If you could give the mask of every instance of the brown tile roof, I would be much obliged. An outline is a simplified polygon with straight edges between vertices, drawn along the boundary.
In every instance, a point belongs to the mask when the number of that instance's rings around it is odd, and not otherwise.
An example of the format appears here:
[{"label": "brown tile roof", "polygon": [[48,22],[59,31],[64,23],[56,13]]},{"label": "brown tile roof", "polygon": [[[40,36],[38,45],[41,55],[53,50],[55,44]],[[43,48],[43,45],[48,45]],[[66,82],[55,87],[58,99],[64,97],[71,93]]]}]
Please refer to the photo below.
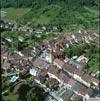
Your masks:
[{"label": "brown tile roof", "polygon": [[94,82],[98,84],[99,84],[99,80],[95,78],[90,75],[85,73],[82,77],[82,79],[86,81],[87,82],[91,83]]},{"label": "brown tile roof", "polygon": [[91,81],[97,83],[99,86],[100,80],[95,78],[91,76]]},{"label": "brown tile roof", "polygon": [[73,92],[72,91],[67,89],[60,97],[61,97],[63,101],[70,101],[70,99],[73,94]]},{"label": "brown tile roof", "polygon": [[69,98],[67,93],[64,93],[61,97],[63,101],[69,101]]},{"label": "brown tile roof", "polygon": [[91,76],[85,73],[82,77],[83,80],[90,83],[93,82],[91,80]]},{"label": "brown tile roof", "polygon": [[68,83],[70,79],[70,77],[66,75],[63,76],[64,83],[68,84]]},{"label": "brown tile roof", "polygon": [[74,73],[81,77],[83,76],[84,72],[77,69],[76,68]]},{"label": "brown tile roof", "polygon": [[40,57],[38,58],[33,62],[33,66],[40,68],[47,62],[45,61],[41,58]]},{"label": "brown tile roof", "polygon": [[80,87],[79,93],[85,96],[85,95],[89,94],[87,95],[91,95],[93,91],[91,88],[88,88],[84,86],[81,88]]},{"label": "brown tile roof", "polygon": [[50,67],[49,66],[48,72],[56,76],[57,77],[59,77],[59,71],[60,69],[54,66]]},{"label": "brown tile roof", "polygon": [[24,48],[22,51],[22,54],[26,55],[24,56],[29,56],[31,53],[33,49],[32,47],[26,47],[28,48]]},{"label": "brown tile roof", "polygon": [[74,101],[82,101],[82,97],[78,95],[77,96],[76,94],[75,99]]},{"label": "brown tile roof", "polygon": [[76,83],[77,82],[73,79],[70,79],[68,82],[68,84],[72,86],[73,87]]},{"label": "brown tile roof", "polygon": [[75,66],[71,64],[65,63],[63,67],[64,70],[69,72],[73,74],[74,74],[74,73],[76,69],[76,67]]},{"label": "brown tile roof", "polygon": [[47,70],[45,69],[41,69],[40,73],[38,74],[41,76],[46,76],[47,74]]},{"label": "brown tile roof", "polygon": [[64,62],[59,59],[56,58],[54,61],[54,63],[55,63],[61,67],[63,67],[64,63]]},{"label": "brown tile roof", "polygon": [[52,78],[49,78],[47,81],[47,83],[49,86],[53,86],[59,83],[56,79]]}]

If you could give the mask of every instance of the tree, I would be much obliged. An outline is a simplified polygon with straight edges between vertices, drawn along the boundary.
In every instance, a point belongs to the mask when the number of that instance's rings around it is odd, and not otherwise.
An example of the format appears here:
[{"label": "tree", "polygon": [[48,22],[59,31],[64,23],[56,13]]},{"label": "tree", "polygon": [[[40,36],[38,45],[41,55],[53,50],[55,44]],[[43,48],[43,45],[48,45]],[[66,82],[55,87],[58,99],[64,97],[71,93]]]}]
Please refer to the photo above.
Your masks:
[{"label": "tree", "polygon": [[27,94],[27,101],[39,101],[38,98],[38,97],[34,89],[31,89]]}]

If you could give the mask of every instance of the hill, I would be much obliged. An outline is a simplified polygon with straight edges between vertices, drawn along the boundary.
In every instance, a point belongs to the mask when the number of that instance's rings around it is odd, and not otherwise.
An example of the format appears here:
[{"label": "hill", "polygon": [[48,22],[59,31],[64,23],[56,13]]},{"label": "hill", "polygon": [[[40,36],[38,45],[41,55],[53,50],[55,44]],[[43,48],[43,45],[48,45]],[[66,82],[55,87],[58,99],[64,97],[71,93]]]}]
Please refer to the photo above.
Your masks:
[{"label": "hill", "polygon": [[31,10],[20,17],[19,22],[26,24],[27,22],[31,22],[31,25],[34,27],[45,25],[50,27],[51,26],[55,26],[55,25],[63,27],[64,30],[69,30],[73,31],[77,29],[84,29],[97,28],[99,24],[98,25],[99,21],[99,0],[1,0],[1,8],[6,8],[11,7],[18,8],[31,8]]}]

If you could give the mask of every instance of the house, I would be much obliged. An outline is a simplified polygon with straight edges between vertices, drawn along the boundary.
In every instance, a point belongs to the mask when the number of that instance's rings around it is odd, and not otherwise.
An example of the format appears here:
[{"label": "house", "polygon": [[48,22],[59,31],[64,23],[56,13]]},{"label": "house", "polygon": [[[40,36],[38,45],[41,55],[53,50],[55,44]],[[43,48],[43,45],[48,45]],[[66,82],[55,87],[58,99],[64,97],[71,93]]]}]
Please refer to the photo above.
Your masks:
[{"label": "house", "polygon": [[71,78],[67,75],[63,73],[63,76],[59,75],[61,76],[59,76],[60,78],[63,82],[65,86],[67,85],[70,79]]},{"label": "house", "polygon": [[81,87],[79,91],[79,95],[83,96],[84,97],[89,98],[91,95],[93,91],[91,88],[88,88],[84,86],[82,87]]},{"label": "house", "polygon": [[45,29],[38,29],[40,28],[34,30],[36,31],[33,31],[37,34],[42,34],[44,30]]},{"label": "house", "polygon": [[68,75],[73,75],[76,69],[77,68],[73,65],[68,63],[65,63],[63,67],[63,70],[68,73],[70,74]]},{"label": "house", "polygon": [[59,83],[55,78],[48,78],[47,82],[46,80],[46,84],[50,89],[54,89],[58,87],[57,86],[59,85]]},{"label": "house", "polygon": [[67,89],[60,97],[60,101],[70,101],[71,95],[72,97],[73,93],[72,91]]},{"label": "house", "polygon": [[54,65],[55,65],[59,68],[61,69],[63,67],[64,63],[62,60],[56,58],[55,60],[54,58]]},{"label": "house", "polygon": [[1,59],[7,59],[9,53],[5,47],[1,47]]},{"label": "house", "polygon": [[49,65],[49,64],[40,57],[39,57],[33,62],[32,63],[34,67],[39,67],[37,68],[44,69],[42,68],[48,69]]},{"label": "house", "polygon": [[[75,83],[71,88],[77,95],[78,93],[78,92],[80,89],[81,88],[84,86],[80,83],[76,81]],[[73,78],[73,80],[74,80],[74,79]]]},{"label": "house", "polygon": [[75,79],[70,78],[70,80],[68,82],[68,86],[71,88],[75,85],[77,81],[73,80]]},{"label": "house", "polygon": [[97,86],[100,84],[100,80],[95,78],[96,77],[92,77],[91,75],[91,80],[94,85]]},{"label": "house", "polygon": [[47,71],[44,67],[44,69],[39,70],[39,76],[49,77],[48,76]]},{"label": "house", "polygon": [[11,68],[11,64],[6,60],[5,59],[1,65],[1,68],[6,71],[7,69]]},{"label": "house", "polygon": [[80,56],[77,60],[78,62],[83,61],[83,63],[86,62],[87,63],[89,59],[86,57],[85,56],[84,54]]},{"label": "house", "polygon": [[52,63],[52,55],[51,50],[45,50],[44,49],[43,54],[42,53],[40,57],[44,60],[50,63]]},{"label": "house", "polygon": [[24,48],[21,52],[23,55],[28,57],[31,56],[34,49],[31,47],[28,47]]},{"label": "house", "polygon": [[54,58],[59,58],[59,56],[60,56],[62,52],[61,52],[60,48],[54,47],[52,47],[52,54]]},{"label": "house", "polygon": [[18,29],[21,33],[22,31],[22,37],[24,34],[24,38],[25,36],[29,36],[33,33],[33,29],[29,27],[25,26],[21,27]]},{"label": "house", "polygon": [[69,64],[75,65],[76,68],[80,70],[84,69],[83,68],[82,64],[81,66],[79,62],[73,59],[70,59]]},{"label": "house", "polygon": [[22,60],[22,57],[19,55],[15,53],[9,53],[8,58],[7,58],[12,65],[17,65],[21,62],[19,61]]},{"label": "house", "polygon": [[82,101],[82,97],[79,95],[75,94],[74,93],[70,99],[72,101]]},{"label": "house", "polygon": [[40,82],[45,83],[45,81],[47,81],[49,77],[47,73],[47,70],[45,68],[40,70],[39,68],[38,72],[38,76],[40,80]]},{"label": "house", "polygon": [[78,70],[80,69],[75,69],[74,74],[74,79],[75,77],[78,81],[79,78],[79,80],[83,78],[82,77],[84,73],[85,72]]},{"label": "house", "polygon": [[33,68],[29,70],[29,73],[33,76],[37,76],[37,70]]},{"label": "house", "polygon": [[83,42],[82,37],[82,35],[78,33],[76,33],[75,36],[78,43],[79,43]]},{"label": "house", "polygon": [[49,67],[48,71],[48,75],[51,77],[56,79],[60,82],[61,82],[60,77],[59,79],[60,71],[61,71],[58,67],[54,66],[50,66],[52,67]]}]

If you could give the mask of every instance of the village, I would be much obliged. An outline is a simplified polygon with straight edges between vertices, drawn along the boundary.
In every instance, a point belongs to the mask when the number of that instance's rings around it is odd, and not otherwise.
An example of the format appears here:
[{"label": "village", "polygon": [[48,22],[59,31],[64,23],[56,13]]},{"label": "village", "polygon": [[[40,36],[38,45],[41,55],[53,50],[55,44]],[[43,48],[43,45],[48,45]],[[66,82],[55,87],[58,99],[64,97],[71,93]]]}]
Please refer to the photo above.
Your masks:
[{"label": "village", "polygon": [[[79,32],[75,34],[68,34],[66,33],[62,35],[56,33],[59,33],[59,29],[56,28],[58,27],[54,27],[51,32],[46,32],[46,27],[44,27],[44,26],[40,29],[33,30],[33,29],[29,27],[23,26],[17,28],[17,27],[16,23],[13,28],[10,29],[14,32],[18,31],[21,32],[21,36],[19,36],[19,41],[23,42],[24,38],[28,37],[34,33],[34,36],[39,37],[41,37],[41,34],[45,31],[47,34],[54,33],[54,38],[48,41],[44,41],[44,40],[40,42],[34,47],[26,47],[24,48],[20,51],[16,50],[12,51],[8,50],[6,46],[7,43],[13,43],[13,39],[11,38],[6,38],[1,40],[1,61],[2,77],[10,77],[9,83],[14,83],[21,80],[19,75],[21,74],[23,75],[30,74],[30,78],[35,82],[47,92],[50,94],[46,97],[45,101],[79,101],[83,99],[87,99],[92,97],[94,98],[98,98],[99,96],[99,78],[94,75],[99,75],[99,70],[94,73],[90,73],[88,69],[86,69],[89,59],[89,57],[84,53],[83,53],[79,56],[74,56],[70,58],[64,55],[63,51],[65,47],[69,49],[71,45],[78,44],[78,45],[84,43],[90,44],[96,40],[99,39],[99,31],[90,31],[92,32],[78,30],[80,31]],[[5,91],[1,92],[5,94]],[[3,28],[3,25],[0,27]],[[4,27],[5,25],[7,29],[7,27],[5,24]]]}]

